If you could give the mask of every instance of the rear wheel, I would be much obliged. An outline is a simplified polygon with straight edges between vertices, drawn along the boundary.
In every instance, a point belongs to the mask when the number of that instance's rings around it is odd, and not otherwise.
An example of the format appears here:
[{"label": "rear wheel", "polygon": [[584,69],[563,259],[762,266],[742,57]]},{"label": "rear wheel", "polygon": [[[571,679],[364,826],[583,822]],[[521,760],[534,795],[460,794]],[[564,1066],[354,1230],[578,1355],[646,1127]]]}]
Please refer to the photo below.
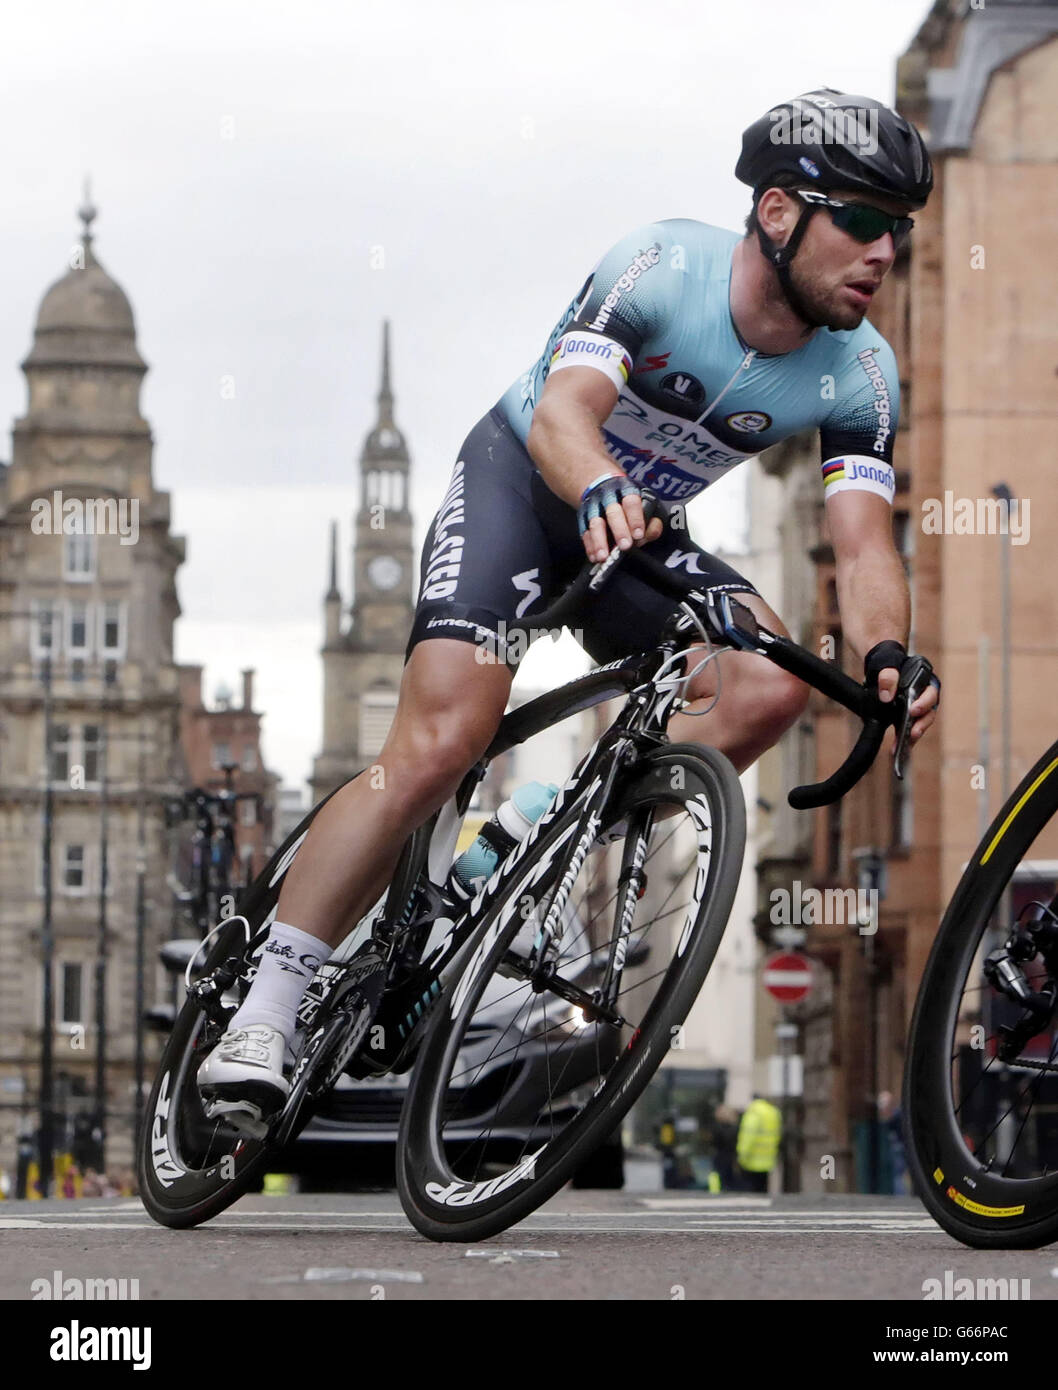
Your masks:
[{"label": "rear wheel", "polygon": [[[223,1122],[208,1118],[201,1102],[196,1081],[199,1065],[224,1030],[210,1021],[199,1005],[189,999],[180,1010],[162,1057],[144,1114],[138,1159],[139,1190],[147,1212],[159,1223],[174,1228],[193,1226],[219,1213],[246,1191],[262,1171],[268,1145],[245,1137]],[[205,976],[234,956],[241,957],[246,949],[245,930],[237,918],[220,930],[210,946],[201,976]]]},{"label": "rear wheel", "polygon": [[1058,1239],[1058,1024],[1054,1002],[1058,994],[1058,835],[1045,827],[1058,810],[1058,747],[1056,743],[1026,776],[993,823],[965,871],[939,929],[920,989],[909,1038],[903,1105],[909,1159],[918,1195],[944,1230],[971,1247],[1034,1248]]},{"label": "rear wheel", "polygon": [[560,886],[571,880],[573,851],[584,828],[576,806],[554,822],[523,856],[518,870],[468,943],[427,1031],[402,1114],[397,1158],[398,1184],[405,1211],[419,1231],[437,1240],[479,1239],[497,1233],[530,1213],[572,1177],[611,1135],[673,1045],[711,965],[725,927],[742,866],[745,834],[744,804],[736,772],[722,754],[693,744],[659,749],[640,760],[623,780],[603,818],[602,831],[626,821],[626,836],[607,846],[595,843],[571,881],[558,959],[536,961],[533,943]]},{"label": "rear wheel", "polygon": [[[139,1189],[146,1210],[158,1223],[175,1228],[195,1226],[224,1210],[261,1180],[273,1145],[246,1137],[224,1122],[207,1117],[199,1095],[197,1080],[198,1068],[223,1031],[222,1023],[211,1021],[199,1005],[189,998],[178,1012],[160,1062],[145,1110],[137,1158]],[[192,981],[204,978],[231,960],[235,977],[223,997],[227,1017],[244,999],[255,970],[254,958],[261,948],[274,915],[284,876],[319,807],[313,809],[278,850],[238,904],[240,915],[219,926],[215,936],[207,941],[192,973]],[[301,1124],[310,1117],[306,1107]]]}]

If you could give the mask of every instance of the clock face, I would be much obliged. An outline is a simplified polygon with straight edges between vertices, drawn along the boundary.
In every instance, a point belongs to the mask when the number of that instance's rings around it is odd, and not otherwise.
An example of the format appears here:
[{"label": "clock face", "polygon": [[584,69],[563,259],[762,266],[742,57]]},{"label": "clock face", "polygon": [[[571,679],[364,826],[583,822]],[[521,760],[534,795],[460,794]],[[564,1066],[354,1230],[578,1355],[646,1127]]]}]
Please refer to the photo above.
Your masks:
[{"label": "clock face", "polygon": [[372,583],[378,588],[385,590],[391,589],[399,583],[403,572],[401,564],[394,557],[387,555],[382,555],[371,560],[367,568],[368,575]]}]

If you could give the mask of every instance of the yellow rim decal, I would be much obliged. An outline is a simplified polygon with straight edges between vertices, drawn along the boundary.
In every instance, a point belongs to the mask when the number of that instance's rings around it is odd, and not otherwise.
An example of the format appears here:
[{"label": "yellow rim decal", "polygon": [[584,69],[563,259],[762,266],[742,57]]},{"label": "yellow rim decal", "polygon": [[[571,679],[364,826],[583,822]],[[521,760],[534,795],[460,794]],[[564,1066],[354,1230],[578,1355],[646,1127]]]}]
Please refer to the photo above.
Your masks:
[{"label": "yellow rim decal", "polygon": [[939,1185],[943,1183],[944,1177],[942,1170],[938,1168],[934,1170],[933,1177],[935,1182]]},{"label": "yellow rim decal", "polygon": [[988,1207],[973,1201],[957,1191],[954,1187],[949,1186],[946,1195],[955,1203],[968,1211],[978,1215],[995,1218],[1000,1218],[1021,1215],[1025,1210],[1025,1205],[1003,1208]]},{"label": "yellow rim decal", "polygon": [[1058,765],[1058,757],[1044,769],[1018,801],[1000,827],[981,860],[981,864],[986,863],[1004,835],[1022,808],[1041,784]]}]

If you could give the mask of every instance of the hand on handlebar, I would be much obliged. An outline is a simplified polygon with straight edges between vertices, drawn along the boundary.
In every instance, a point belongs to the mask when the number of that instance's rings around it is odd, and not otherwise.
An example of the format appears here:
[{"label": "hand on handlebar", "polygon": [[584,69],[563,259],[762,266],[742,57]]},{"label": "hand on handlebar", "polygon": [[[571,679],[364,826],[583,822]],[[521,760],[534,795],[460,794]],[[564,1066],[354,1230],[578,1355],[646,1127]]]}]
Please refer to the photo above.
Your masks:
[{"label": "hand on handlebar", "polygon": [[[913,720],[909,735],[909,743],[915,744],[934,722],[939,702],[939,694],[937,685],[930,683],[925,690],[909,705],[909,713]],[[884,668],[879,674],[878,683],[879,700],[884,703],[890,703],[895,697],[900,673],[896,668]]]},{"label": "hand on handlebar", "polygon": [[939,702],[940,682],[927,659],[920,655],[908,654],[900,642],[886,640],[877,644],[867,654],[864,665],[867,688],[876,690],[879,703],[884,705],[899,701],[891,716],[896,732],[893,754],[894,772],[902,779],[907,756],[913,744],[918,741],[934,721]]},{"label": "hand on handlebar", "polygon": [[[622,475],[602,475],[613,478],[614,483],[629,488],[623,496],[610,502],[604,509],[594,508],[596,514],[588,519],[582,538],[587,558],[595,564],[604,561],[614,544],[623,551],[653,542],[661,536],[665,525],[659,516],[645,524],[642,499],[639,489]],[[595,491],[596,484],[592,484],[585,491],[581,511],[589,494]]]}]

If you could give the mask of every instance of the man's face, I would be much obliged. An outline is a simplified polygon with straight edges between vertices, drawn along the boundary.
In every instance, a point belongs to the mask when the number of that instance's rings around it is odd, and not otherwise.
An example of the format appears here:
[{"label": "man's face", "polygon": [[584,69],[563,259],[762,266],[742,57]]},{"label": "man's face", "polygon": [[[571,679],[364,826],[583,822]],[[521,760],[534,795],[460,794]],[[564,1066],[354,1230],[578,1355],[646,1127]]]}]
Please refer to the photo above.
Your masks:
[{"label": "man's face", "polygon": [[[849,330],[858,327],[869,310],[875,293],[896,258],[892,234],[888,233],[870,243],[862,243],[835,225],[825,207],[820,207],[813,215],[789,268],[794,289],[816,318],[832,330]],[[828,195],[839,201],[868,203],[897,216],[906,216],[909,210],[906,204],[882,196],[834,191]],[[807,205],[789,193],[795,219]]]}]

